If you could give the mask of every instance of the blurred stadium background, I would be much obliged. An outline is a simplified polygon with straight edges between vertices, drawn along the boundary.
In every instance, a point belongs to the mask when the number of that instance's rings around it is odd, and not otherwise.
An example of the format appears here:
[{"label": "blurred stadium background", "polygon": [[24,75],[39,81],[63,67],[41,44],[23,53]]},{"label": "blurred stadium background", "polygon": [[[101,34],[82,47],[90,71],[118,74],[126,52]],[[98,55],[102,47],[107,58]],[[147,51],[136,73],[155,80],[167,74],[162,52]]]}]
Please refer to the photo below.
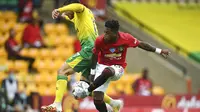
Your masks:
[{"label": "blurred stadium background", "polygon": [[[104,21],[108,19],[115,19],[119,20],[121,26],[120,30],[131,34],[140,40],[147,41],[161,48],[168,48],[172,52],[168,60],[152,53],[147,53],[141,50],[135,49],[129,49],[127,59],[128,66],[124,75],[120,80],[110,84],[107,93],[115,98],[122,98],[125,103],[122,112],[196,112],[200,112],[200,64],[200,0],[81,0],[83,4],[92,9],[96,17],[99,33],[103,34]],[[77,42],[75,32],[73,29],[73,24],[64,20],[53,20],[51,17],[51,11],[55,8],[62,6],[63,0],[0,0],[0,80],[1,84],[0,101],[0,112],[18,111],[21,112],[22,110],[38,112],[41,105],[46,105],[51,103],[54,98],[56,77],[57,71],[64,61],[79,49],[79,45]],[[35,59],[33,66],[33,70],[28,70],[29,62],[15,59],[8,59],[8,54],[5,48],[6,42],[10,36],[10,30],[13,29],[16,33],[14,39],[18,42],[20,46],[24,45],[23,39],[25,29],[30,23],[28,17],[41,21],[42,24],[38,24],[42,41],[45,46],[41,47],[25,47],[19,52],[21,56],[27,56]],[[74,100],[70,94],[70,88],[69,88],[63,101],[63,105],[65,112],[95,112],[92,100],[89,98],[79,101]],[[149,71],[149,77],[153,83],[153,87],[149,90],[152,94],[145,96],[136,93],[133,88],[134,82],[142,77],[142,69],[146,67]],[[14,75],[11,79],[18,81],[16,90],[6,84],[4,81]],[[80,80],[80,74],[76,74],[70,77],[71,83]],[[9,99],[9,91],[15,94],[19,94],[19,98]]]}]

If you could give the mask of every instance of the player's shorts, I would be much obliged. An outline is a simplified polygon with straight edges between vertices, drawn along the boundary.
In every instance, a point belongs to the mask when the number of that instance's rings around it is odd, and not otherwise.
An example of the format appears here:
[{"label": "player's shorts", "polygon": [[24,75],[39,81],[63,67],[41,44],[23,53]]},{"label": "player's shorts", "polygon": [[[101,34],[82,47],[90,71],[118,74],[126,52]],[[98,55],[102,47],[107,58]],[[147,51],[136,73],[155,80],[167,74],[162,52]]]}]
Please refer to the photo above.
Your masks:
[{"label": "player's shorts", "polygon": [[80,72],[82,73],[82,77],[83,76],[87,79],[89,79],[91,64],[92,60],[89,58],[85,58],[82,56],[81,56],[79,52],[75,54],[69,58],[68,59],[66,62],[71,68],[73,68],[74,71],[79,73]]},{"label": "player's shorts", "polygon": [[112,67],[113,68],[115,72],[114,76],[110,77],[104,84],[94,90],[95,91],[99,91],[106,92],[106,88],[107,89],[110,82],[110,81],[114,81],[119,80],[124,73],[124,68],[123,67],[119,65],[115,65],[109,66],[101,64],[97,64],[96,69],[95,79],[100,76],[103,70],[107,67]]}]

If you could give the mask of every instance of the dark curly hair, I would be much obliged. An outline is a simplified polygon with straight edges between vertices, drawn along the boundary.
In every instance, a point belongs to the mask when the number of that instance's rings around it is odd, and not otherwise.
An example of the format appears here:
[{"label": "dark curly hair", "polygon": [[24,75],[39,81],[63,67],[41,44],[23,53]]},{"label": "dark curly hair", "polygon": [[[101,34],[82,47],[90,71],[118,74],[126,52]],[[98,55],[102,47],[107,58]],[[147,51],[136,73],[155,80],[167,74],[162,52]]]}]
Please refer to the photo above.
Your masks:
[{"label": "dark curly hair", "polygon": [[72,3],[80,3],[80,0],[66,0],[63,5],[68,5]]},{"label": "dark curly hair", "polygon": [[116,20],[109,20],[105,22],[105,27],[109,28],[114,32],[118,32],[119,28],[119,26],[120,26],[118,21]]}]

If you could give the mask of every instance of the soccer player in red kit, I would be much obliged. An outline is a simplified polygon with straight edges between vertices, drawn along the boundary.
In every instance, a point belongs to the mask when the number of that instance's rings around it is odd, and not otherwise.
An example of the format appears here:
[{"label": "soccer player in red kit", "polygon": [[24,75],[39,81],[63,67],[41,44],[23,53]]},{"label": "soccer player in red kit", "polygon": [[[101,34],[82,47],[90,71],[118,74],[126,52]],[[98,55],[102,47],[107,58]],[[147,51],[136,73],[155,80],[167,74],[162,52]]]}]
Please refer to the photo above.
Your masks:
[{"label": "soccer player in red kit", "polygon": [[97,110],[101,112],[107,112],[106,105],[105,107],[105,102],[103,101],[104,93],[106,90],[110,81],[115,81],[117,80],[123,75],[125,67],[127,66],[126,59],[127,48],[137,48],[137,47],[150,52],[154,52],[159,54],[165,57],[165,58],[170,54],[169,50],[157,48],[145,42],[141,41],[138,40],[131,35],[127,33],[121,32],[119,32],[119,25],[118,21],[114,20],[110,20],[105,22],[105,34],[98,37],[95,42],[95,46],[93,50],[93,58],[91,70],[91,75],[92,79],[94,79],[92,84],[89,87],[85,94],[88,95],[93,91],[94,96],[93,94],[94,103],[99,106],[97,106]]}]

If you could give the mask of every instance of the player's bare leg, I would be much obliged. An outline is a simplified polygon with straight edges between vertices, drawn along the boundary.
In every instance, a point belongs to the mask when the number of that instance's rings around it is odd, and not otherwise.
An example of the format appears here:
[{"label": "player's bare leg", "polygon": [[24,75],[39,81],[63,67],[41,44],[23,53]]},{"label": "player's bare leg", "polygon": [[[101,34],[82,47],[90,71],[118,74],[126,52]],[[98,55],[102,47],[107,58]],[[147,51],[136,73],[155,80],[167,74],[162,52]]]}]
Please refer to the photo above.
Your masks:
[{"label": "player's bare leg", "polygon": [[105,103],[103,99],[104,99],[104,93],[100,91],[94,91],[93,94],[93,98],[96,109],[100,112],[107,112],[107,108]]},{"label": "player's bare leg", "polygon": [[[109,104],[112,108],[113,112],[120,112],[120,110],[123,106],[124,104],[123,100],[117,99],[112,99],[111,97],[104,93],[104,96],[103,101],[107,104]],[[83,80],[89,82],[89,80],[82,76],[81,75],[81,79],[79,80]],[[94,97],[94,94],[92,94],[92,97]]]},{"label": "player's bare leg", "polygon": [[42,108],[42,112],[62,112],[62,102],[63,96],[66,90],[67,86],[67,80],[68,82],[67,76],[71,75],[72,74],[76,72],[66,63],[58,70],[58,72],[56,86],[56,96],[53,104],[47,106],[43,106]]},{"label": "player's bare leg", "polygon": [[113,112],[120,112],[120,111],[123,107],[123,101],[121,100],[116,100],[110,99],[110,100],[109,102],[105,100],[105,96],[106,97],[108,96],[103,93],[104,92],[98,91],[94,91],[93,94],[93,98],[96,109],[100,112],[106,112],[108,111],[105,103],[108,103],[112,108]]},{"label": "player's bare leg", "polygon": [[[108,67],[104,69],[101,75],[94,80],[93,85],[92,83],[88,89],[89,93],[91,92],[105,83],[110,77],[114,76],[115,72],[115,70],[113,68],[109,67]],[[111,98],[105,94],[104,97],[104,101],[110,105],[113,109],[114,112],[120,112],[120,111],[124,104],[122,100],[115,100]]]},{"label": "player's bare leg", "polygon": [[88,89],[89,92],[91,92],[105,83],[110,77],[114,76],[115,72],[113,68],[112,67],[109,67],[105,68],[100,76],[96,78],[92,84],[91,83]]}]

